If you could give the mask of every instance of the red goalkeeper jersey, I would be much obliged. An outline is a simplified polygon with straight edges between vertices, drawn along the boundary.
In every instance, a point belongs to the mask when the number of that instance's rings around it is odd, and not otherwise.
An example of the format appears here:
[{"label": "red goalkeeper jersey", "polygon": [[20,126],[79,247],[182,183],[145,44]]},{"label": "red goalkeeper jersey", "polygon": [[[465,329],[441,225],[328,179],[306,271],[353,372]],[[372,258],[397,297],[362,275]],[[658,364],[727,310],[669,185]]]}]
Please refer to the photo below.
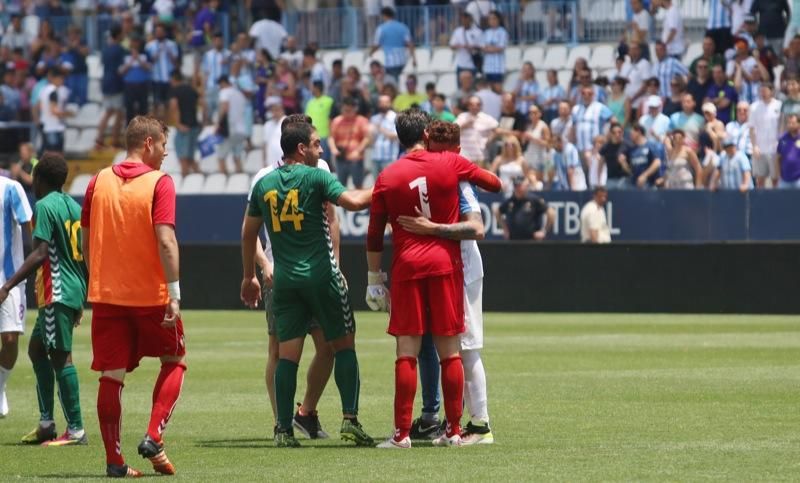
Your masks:
[{"label": "red goalkeeper jersey", "polygon": [[[403,215],[416,216],[415,207],[420,209],[426,217],[437,223],[451,224],[459,221],[459,181],[468,181],[488,190],[497,191],[501,188],[499,179],[459,155],[447,152],[415,151],[389,165],[379,176],[374,187],[371,209],[371,228],[367,247],[381,247],[383,220],[391,222],[394,251],[392,267],[392,281],[400,281],[448,274],[461,267],[460,242],[437,237],[412,234],[404,230],[397,222],[397,217]],[[377,224],[377,234],[372,224]]]}]

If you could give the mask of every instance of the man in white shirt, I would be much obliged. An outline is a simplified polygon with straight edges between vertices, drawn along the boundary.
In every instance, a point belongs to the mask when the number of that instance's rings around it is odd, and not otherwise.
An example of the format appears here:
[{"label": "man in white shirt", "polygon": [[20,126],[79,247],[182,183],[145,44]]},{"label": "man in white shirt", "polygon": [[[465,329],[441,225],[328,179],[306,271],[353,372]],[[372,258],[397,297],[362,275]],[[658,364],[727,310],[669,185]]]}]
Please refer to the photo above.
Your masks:
[{"label": "man in white shirt", "polygon": [[679,61],[685,51],[684,30],[683,21],[679,7],[673,0],[661,0],[661,7],[667,11],[662,24],[662,32],[661,39],[667,47],[667,51],[668,55],[678,58]]},{"label": "man in white shirt", "polygon": [[474,62],[472,54],[474,50],[482,47],[483,32],[473,23],[473,17],[465,11],[461,16],[461,24],[452,34],[449,44],[454,51],[456,67],[456,74],[459,78],[461,72],[466,70],[472,72],[475,76],[477,73],[477,67]]},{"label": "man in white shirt", "polygon": [[249,30],[249,36],[254,38],[256,42],[255,46],[256,50],[265,49],[268,51],[273,59],[277,59],[280,55],[280,48],[283,40],[288,34],[281,24],[268,19],[262,19],[254,23]]},{"label": "man in white shirt", "polygon": [[232,84],[227,76],[221,76],[218,82],[220,87],[219,100],[219,123],[217,131],[224,139],[217,150],[220,172],[228,174],[226,162],[228,155],[232,155],[236,173],[243,172],[241,160],[244,150],[247,130],[245,115],[247,100],[240,90]]},{"label": "man in white shirt", "polygon": [[482,112],[499,121],[502,110],[502,96],[491,89],[489,83],[482,79],[478,84],[478,91],[474,94],[481,99],[482,107]]},{"label": "man in white shirt", "polygon": [[584,243],[591,243],[595,244],[611,242],[610,228],[607,222],[605,210],[605,206],[608,197],[608,193],[605,187],[599,186],[594,189],[593,199],[582,208],[580,216],[581,222],[581,241]]},{"label": "man in white shirt", "polygon": [[649,11],[644,6],[642,0],[632,0],[631,3],[633,14],[631,25],[631,34],[629,40],[630,44],[647,44],[650,38],[651,16]]},{"label": "man in white shirt", "polygon": [[73,115],[65,109],[70,90],[64,86],[64,74],[59,67],[52,67],[48,73],[48,84],[39,95],[40,120],[44,137],[43,142],[43,151],[51,151],[64,154],[64,134],[66,127],[64,119]]},{"label": "man in white shirt", "polygon": [[773,186],[777,186],[778,174],[776,160],[776,153],[779,135],[782,102],[774,98],[774,86],[769,82],[761,84],[759,91],[760,99],[751,105],[750,140],[753,146],[753,158],[752,162],[753,174],[756,178],[757,188],[765,188],[766,178],[772,178]]},{"label": "man in white shirt", "polygon": [[497,10],[497,6],[494,1],[486,0],[472,0],[467,5],[465,9],[465,13],[470,15],[475,25],[481,25],[481,20],[486,18],[492,12]]},{"label": "man in white shirt", "polygon": [[299,71],[303,63],[303,51],[297,48],[297,42],[295,37],[290,35],[286,37],[285,44],[285,50],[280,54],[280,58],[286,60],[292,70]]},{"label": "man in white shirt", "polygon": [[469,97],[467,105],[468,111],[460,113],[455,122],[461,127],[461,155],[482,167],[485,165],[485,156],[486,144],[499,124],[497,120],[482,111],[482,103],[480,98],[476,96]]},{"label": "man in white shirt", "polygon": [[282,99],[278,96],[270,96],[265,101],[265,106],[269,116],[263,127],[264,131],[264,154],[265,166],[279,167],[282,161],[283,153],[280,145],[281,129],[282,122],[286,118],[285,111],[282,104]]},{"label": "man in white shirt", "polygon": [[651,77],[652,73],[652,67],[649,61],[642,57],[642,49],[640,44],[632,44],[629,48],[629,59],[622,68],[621,75],[629,80],[624,92],[633,104],[645,91],[645,81]]}]

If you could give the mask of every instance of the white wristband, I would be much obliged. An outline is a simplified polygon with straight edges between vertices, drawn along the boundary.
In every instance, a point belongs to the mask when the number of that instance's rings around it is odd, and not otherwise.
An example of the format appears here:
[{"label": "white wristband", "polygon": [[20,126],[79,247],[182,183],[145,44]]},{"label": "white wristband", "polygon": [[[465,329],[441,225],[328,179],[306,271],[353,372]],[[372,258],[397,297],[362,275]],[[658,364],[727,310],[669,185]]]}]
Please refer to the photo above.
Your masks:
[{"label": "white wristband", "polygon": [[180,281],[174,281],[167,284],[168,291],[170,299],[179,301],[181,299],[180,286]]}]

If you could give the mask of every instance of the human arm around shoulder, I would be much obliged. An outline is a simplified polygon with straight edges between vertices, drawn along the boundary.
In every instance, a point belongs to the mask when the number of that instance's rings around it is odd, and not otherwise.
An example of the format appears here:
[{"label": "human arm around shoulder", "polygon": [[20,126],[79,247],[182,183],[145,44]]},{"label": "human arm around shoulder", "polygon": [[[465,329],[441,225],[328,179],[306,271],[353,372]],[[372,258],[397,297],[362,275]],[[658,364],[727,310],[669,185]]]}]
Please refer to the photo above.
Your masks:
[{"label": "human arm around shoulder", "polygon": [[492,173],[479,167],[467,159],[459,155],[451,153],[442,153],[448,156],[444,159],[449,159],[457,174],[459,181],[467,181],[485,190],[492,192],[500,192],[502,185],[500,179]]}]

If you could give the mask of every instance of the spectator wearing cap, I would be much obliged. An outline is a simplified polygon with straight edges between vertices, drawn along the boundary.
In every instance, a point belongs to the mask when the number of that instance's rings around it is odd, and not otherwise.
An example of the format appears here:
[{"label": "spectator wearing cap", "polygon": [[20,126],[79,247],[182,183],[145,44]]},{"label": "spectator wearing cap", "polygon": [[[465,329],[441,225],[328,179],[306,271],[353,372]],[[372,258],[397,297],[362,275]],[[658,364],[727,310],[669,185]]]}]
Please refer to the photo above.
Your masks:
[{"label": "spectator wearing cap", "polygon": [[39,95],[40,103],[39,109],[43,135],[43,141],[42,150],[60,153],[64,153],[64,133],[66,129],[65,120],[73,114],[65,109],[69,96],[69,91],[64,85],[64,74],[59,68],[55,67],[48,72],[48,84]]},{"label": "spectator wearing cap", "polygon": [[544,240],[554,224],[555,218],[555,211],[547,205],[544,199],[530,192],[530,182],[524,175],[513,179],[513,195],[498,207],[498,218],[502,227],[504,238],[508,240]]},{"label": "spectator wearing cap", "polygon": [[201,70],[204,81],[204,95],[207,108],[207,115],[209,120],[215,116],[217,110],[219,93],[220,87],[217,80],[224,75],[228,75],[230,68],[230,60],[231,56],[230,51],[224,47],[224,40],[220,32],[216,32],[213,37],[212,42],[212,48],[207,51],[203,56]]},{"label": "spectator wearing cap", "polygon": [[230,80],[226,74],[217,79],[220,88],[219,97],[219,118],[217,124],[217,134],[224,139],[217,149],[217,155],[219,163],[219,172],[228,174],[227,163],[227,156],[232,155],[236,173],[242,172],[242,158],[247,137],[246,111],[247,105],[247,100],[242,92]]},{"label": "spectator wearing cap", "polygon": [[726,123],[732,119],[735,104],[738,102],[738,94],[732,83],[728,79],[722,66],[715,66],[712,71],[712,82],[708,89],[704,102],[711,103],[715,105],[717,112],[717,117],[721,122]]},{"label": "spectator wearing cap", "polygon": [[700,135],[703,130],[705,122],[704,118],[695,111],[695,99],[691,94],[687,93],[682,96],[681,103],[681,111],[674,113],[670,116],[670,130],[680,129],[684,132],[686,144],[692,149],[697,150],[699,147]]},{"label": "spectator wearing cap", "polygon": [[777,151],[777,165],[780,177],[778,184],[778,188],[800,188],[800,121],[797,114],[788,115],[787,122],[787,132],[779,139]]},{"label": "spectator wearing cap", "polygon": [[609,134],[605,144],[600,148],[599,155],[600,164],[599,168],[601,171],[605,168],[607,174],[606,179],[606,186],[612,189],[626,189],[631,186],[630,179],[632,172],[626,156],[629,147],[624,138],[624,128],[618,123],[612,123],[609,129]]},{"label": "spectator wearing cap", "polygon": [[587,188],[586,180],[579,154],[575,146],[571,143],[564,141],[562,137],[553,137],[551,140],[551,149],[549,155],[551,160],[549,173],[547,179],[547,184],[552,190],[563,191],[585,191]]},{"label": "spectator wearing cap", "polygon": [[490,116],[482,111],[482,102],[480,98],[476,96],[471,96],[467,103],[467,111],[463,112],[456,117],[456,123],[461,127],[461,155],[480,166],[485,166],[487,143],[492,136],[495,130],[499,125],[497,119]]},{"label": "spectator wearing cap", "polygon": [[633,126],[630,135],[632,142],[624,154],[625,163],[630,166],[632,183],[640,189],[654,187],[656,181],[659,177],[662,162],[659,156],[660,150],[654,147],[652,143],[648,141],[645,128],[638,124]]},{"label": "spectator wearing cap", "polygon": [[328,140],[329,147],[336,160],[336,169],[339,180],[343,185],[347,186],[348,180],[352,178],[353,185],[358,189],[362,188],[364,177],[364,152],[370,141],[370,121],[357,113],[358,103],[355,99],[347,98],[342,103],[341,114],[334,119],[331,125],[331,135]]},{"label": "spectator wearing cap", "polygon": [[766,35],[769,42],[775,50],[779,50],[783,41],[784,34],[787,28],[788,20],[791,16],[791,9],[787,0],[754,0],[750,11],[758,18],[758,32]]},{"label": "spectator wearing cap", "polygon": [[714,169],[711,178],[711,182],[710,186],[712,191],[719,189],[728,190],[738,190],[743,193],[747,192],[753,188],[751,169],[750,162],[746,155],[737,149],[735,140],[726,138],[723,142],[723,152],[714,158]]},{"label": "spectator wearing cap", "polygon": [[59,59],[59,65],[66,74],[65,85],[70,91],[70,97],[69,102],[77,104],[81,106],[87,102],[88,86],[88,67],[86,59],[89,54],[89,49],[81,37],[82,32],[79,27],[72,26],[68,29],[67,44],[63,50]]},{"label": "spectator wearing cap", "polygon": [[376,30],[369,55],[372,56],[378,49],[382,49],[384,53],[384,62],[386,73],[397,81],[406,65],[408,58],[407,49],[412,59],[412,65],[416,67],[416,58],[410,30],[405,24],[395,20],[395,10],[389,7],[385,7],[381,11],[383,21]]},{"label": "spectator wearing cap", "polygon": [[372,116],[370,120],[372,135],[372,160],[376,171],[375,176],[381,173],[387,166],[398,158],[400,148],[395,125],[395,121],[397,116],[396,112],[392,110],[392,102],[389,96],[383,95],[379,97],[377,113]]},{"label": "spectator wearing cap", "polygon": [[177,70],[171,74],[171,87],[169,95],[169,110],[171,120],[177,129],[174,141],[175,150],[180,162],[183,177],[194,172],[201,172],[195,157],[195,153],[201,126],[197,118],[197,113],[200,96],[193,86],[184,81],[181,71]]},{"label": "spectator wearing cap", "polygon": [[769,83],[762,83],[760,89],[760,99],[751,105],[750,124],[750,133],[753,150],[752,167],[758,189],[766,186],[766,179],[771,178],[775,187],[778,183],[778,173],[776,161],[777,143],[779,132],[782,102],[774,98],[774,86]]},{"label": "spectator wearing cap", "polygon": [[680,12],[680,8],[674,0],[660,0],[661,8],[666,11],[662,24],[662,29],[661,40],[667,47],[667,54],[680,59],[685,50],[684,29],[683,19]]},{"label": "spectator wearing cap", "polygon": [[488,16],[488,27],[483,33],[483,51],[484,55],[483,68],[483,73],[486,79],[493,87],[495,91],[501,92],[506,69],[505,50],[509,41],[509,35],[503,25],[503,20],[499,12],[493,10]]},{"label": "spectator wearing cap", "polygon": [[131,48],[119,70],[123,77],[124,89],[124,95],[126,115],[126,123],[130,123],[133,118],[138,115],[146,115],[148,111],[149,88],[150,84],[152,66],[149,61],[146,54],[141,51],[141,40],[134,38],[131,42]]},{"label": "spectator wearing cap", "polygon": [[736,107],[736,119],[726,124],[726,138],[733,139],[737,146],[738,151],[743,152],[751,161],[753,156],[753,145],[751,139],[751,126],[749,118],[750,116],[750,104],[745,101],[740,101]]},{"label": "spectator wearing cap", "polygon": [[125,86],[121,72],[121,68],[125,62],[126,51],[120,44],[122,33],[121,27],[116,24],[110,28],[108,43],[103,49],[101,55],[101,60],[103,67],[103,72],[101,81],[102,101],[103,114],[98,125],[98,137],[95,142],[97,147],[104,147],[106,130],[109,122],[113,119],[112,126],[112,146],[121,146],[120,139],[124,104],[123,94]]},{"label": "spectator wearing cap", "polygon": [[524,116],[528,112],[530,107],[538,102],[540,90],[539,84],[535,77],[536,72],[532,63],[526,61],[523,65],[520,73],[520,77],[514,90],[514,94],[517,100],[516,105],[517,112]]},{"label": "spectator wearing cap", "polygon": [[658,96],[654,95],[649,97],[646,102],[647,113],[639,118],[638,123],[645,128],[648,141],[655,143],[664,143],[665,137],[669,131],[670,123],[670,119],[661,112],[662,106],[662,99]]},{"label": "spectator wearing cap", "polygon": [[685,80],[689,73],[685,66],[678,60],[667,55],[666,46],[663,42],[658,41],[655,48],[656,60],[652,68],[652,76],[657,77],[660,83],[660,97],[669,99],[672,95],[672,82],[676,77]]},{"label": "spectator wearing cap", "polygon": [[451,36],[449,45],[454,52],[454,58],[456,66],[456,75],[459,76],[462,71],[470,71],[473,75],[477,75],[479,67],[476,63],[476,59],[482,68],[483,62],[483,54],[481,50],[483,46],[483,32],[476,26],[471,15],[464,11],[460,16],[461,22],[460,26],[455,29]]},{"label": "spectator wearing cap", "polygon": [[323,81],[314,81],[311,88],[312,98],[306,103],[305,114],[312,118],[312,123],[320,137],[323,153],[322,159],[330,160],[330,148],[328,145],[328,139],[330,135],[330,124],[334,101],[331,97],[325,94]]},{"label": "spectator wearing cap", "polygon": [[267,110],[267,120],[264,124],[264,160],[265,166],[280,167],[283,163],[283,152],[280,145],[281,129],[282,122],[287,117],[280,96],[270,96],[265,101],[265,106]]},{"label": "spectator wearing cap", "polygon": [[2,41],[0,41],[0,47],[4,47],[11,51],[19,48],[23,49],[26,58],[30,52],[32,43],[34,39],[23,27],[22,22],[22,16],[19,14],[12,14],[10,18],[10,24],[2,36]]},{"label": "spectator wearing cap", "polygon": [[543,121],[549,123],[558,116],[559,104],[567,98],[565,88],[559,84],[556,70],[552,69],[547,71],[547,85],[542,87],[538,100],[543,110]]},{"label": "spectator wearing cap", "polygon": [[406,92],[398,95],[394,100],[392,108],[397,112],[401,112],[415,105],[419,107],[425,102],[427,98],[425,94],[417,91],[417,78],[415,74],[409,74],[406,80]]},{"label": "spectator wearing cap", "polygon": [[176,43],[166,37],[166,28],[160,24],[155,27],[155,34],[153,39],[146,44],[145,51],[153,65],[151,78],[152,82],[151,86],[153,94],[153,106],[157,116],[163,117],[165,113],[165,109],[168,99],[170,88],[170,81],[172,73],[176,70],[176,63],[178,59],[179,53],[178,47]]},{"label": "spectator wearing cap", "polygon": [[600,186],[593,189],[593,198],[581,209],[580,217],[581,223],[581,242],[585,243],[600,244],[611,243],[611,232],[607,220],[605,209],[608,197],[608,193],[605,187]]},{"label": "spectator wearing cap", "polygon": [[705,35],[713,39],[716,46],[716,53],[723,54],[733,45],[732,28],[731,7],[734,2],[733,0],[709,0],[709,13]]},{"label": "spectator wearing cap", "polygon": [[574,141],[576,147],[582,154],[583,158],[588,160],[588,155],[591,151],[595,137],[604,131],[608,123],[615,120],[612,112],[607,106],[595,100],[595,93],[591,86],[581,86],[581,103],[573,107],[572,112],[572,120],[573,122],[572,131],[569,137],[570,141]]},{"label": "spectator wearing cap", "polygon": [[705,61],[706,76],[710,75],[710,69],[717,65],[725,65],[725,59],[723,54],[716,51],[716,45],[713,37],[705,36],[702,42],[702,53],[692,61],[689,67],[689,71],[692,76],[698,76],[698,71],[697,66],[701,61]]}]

